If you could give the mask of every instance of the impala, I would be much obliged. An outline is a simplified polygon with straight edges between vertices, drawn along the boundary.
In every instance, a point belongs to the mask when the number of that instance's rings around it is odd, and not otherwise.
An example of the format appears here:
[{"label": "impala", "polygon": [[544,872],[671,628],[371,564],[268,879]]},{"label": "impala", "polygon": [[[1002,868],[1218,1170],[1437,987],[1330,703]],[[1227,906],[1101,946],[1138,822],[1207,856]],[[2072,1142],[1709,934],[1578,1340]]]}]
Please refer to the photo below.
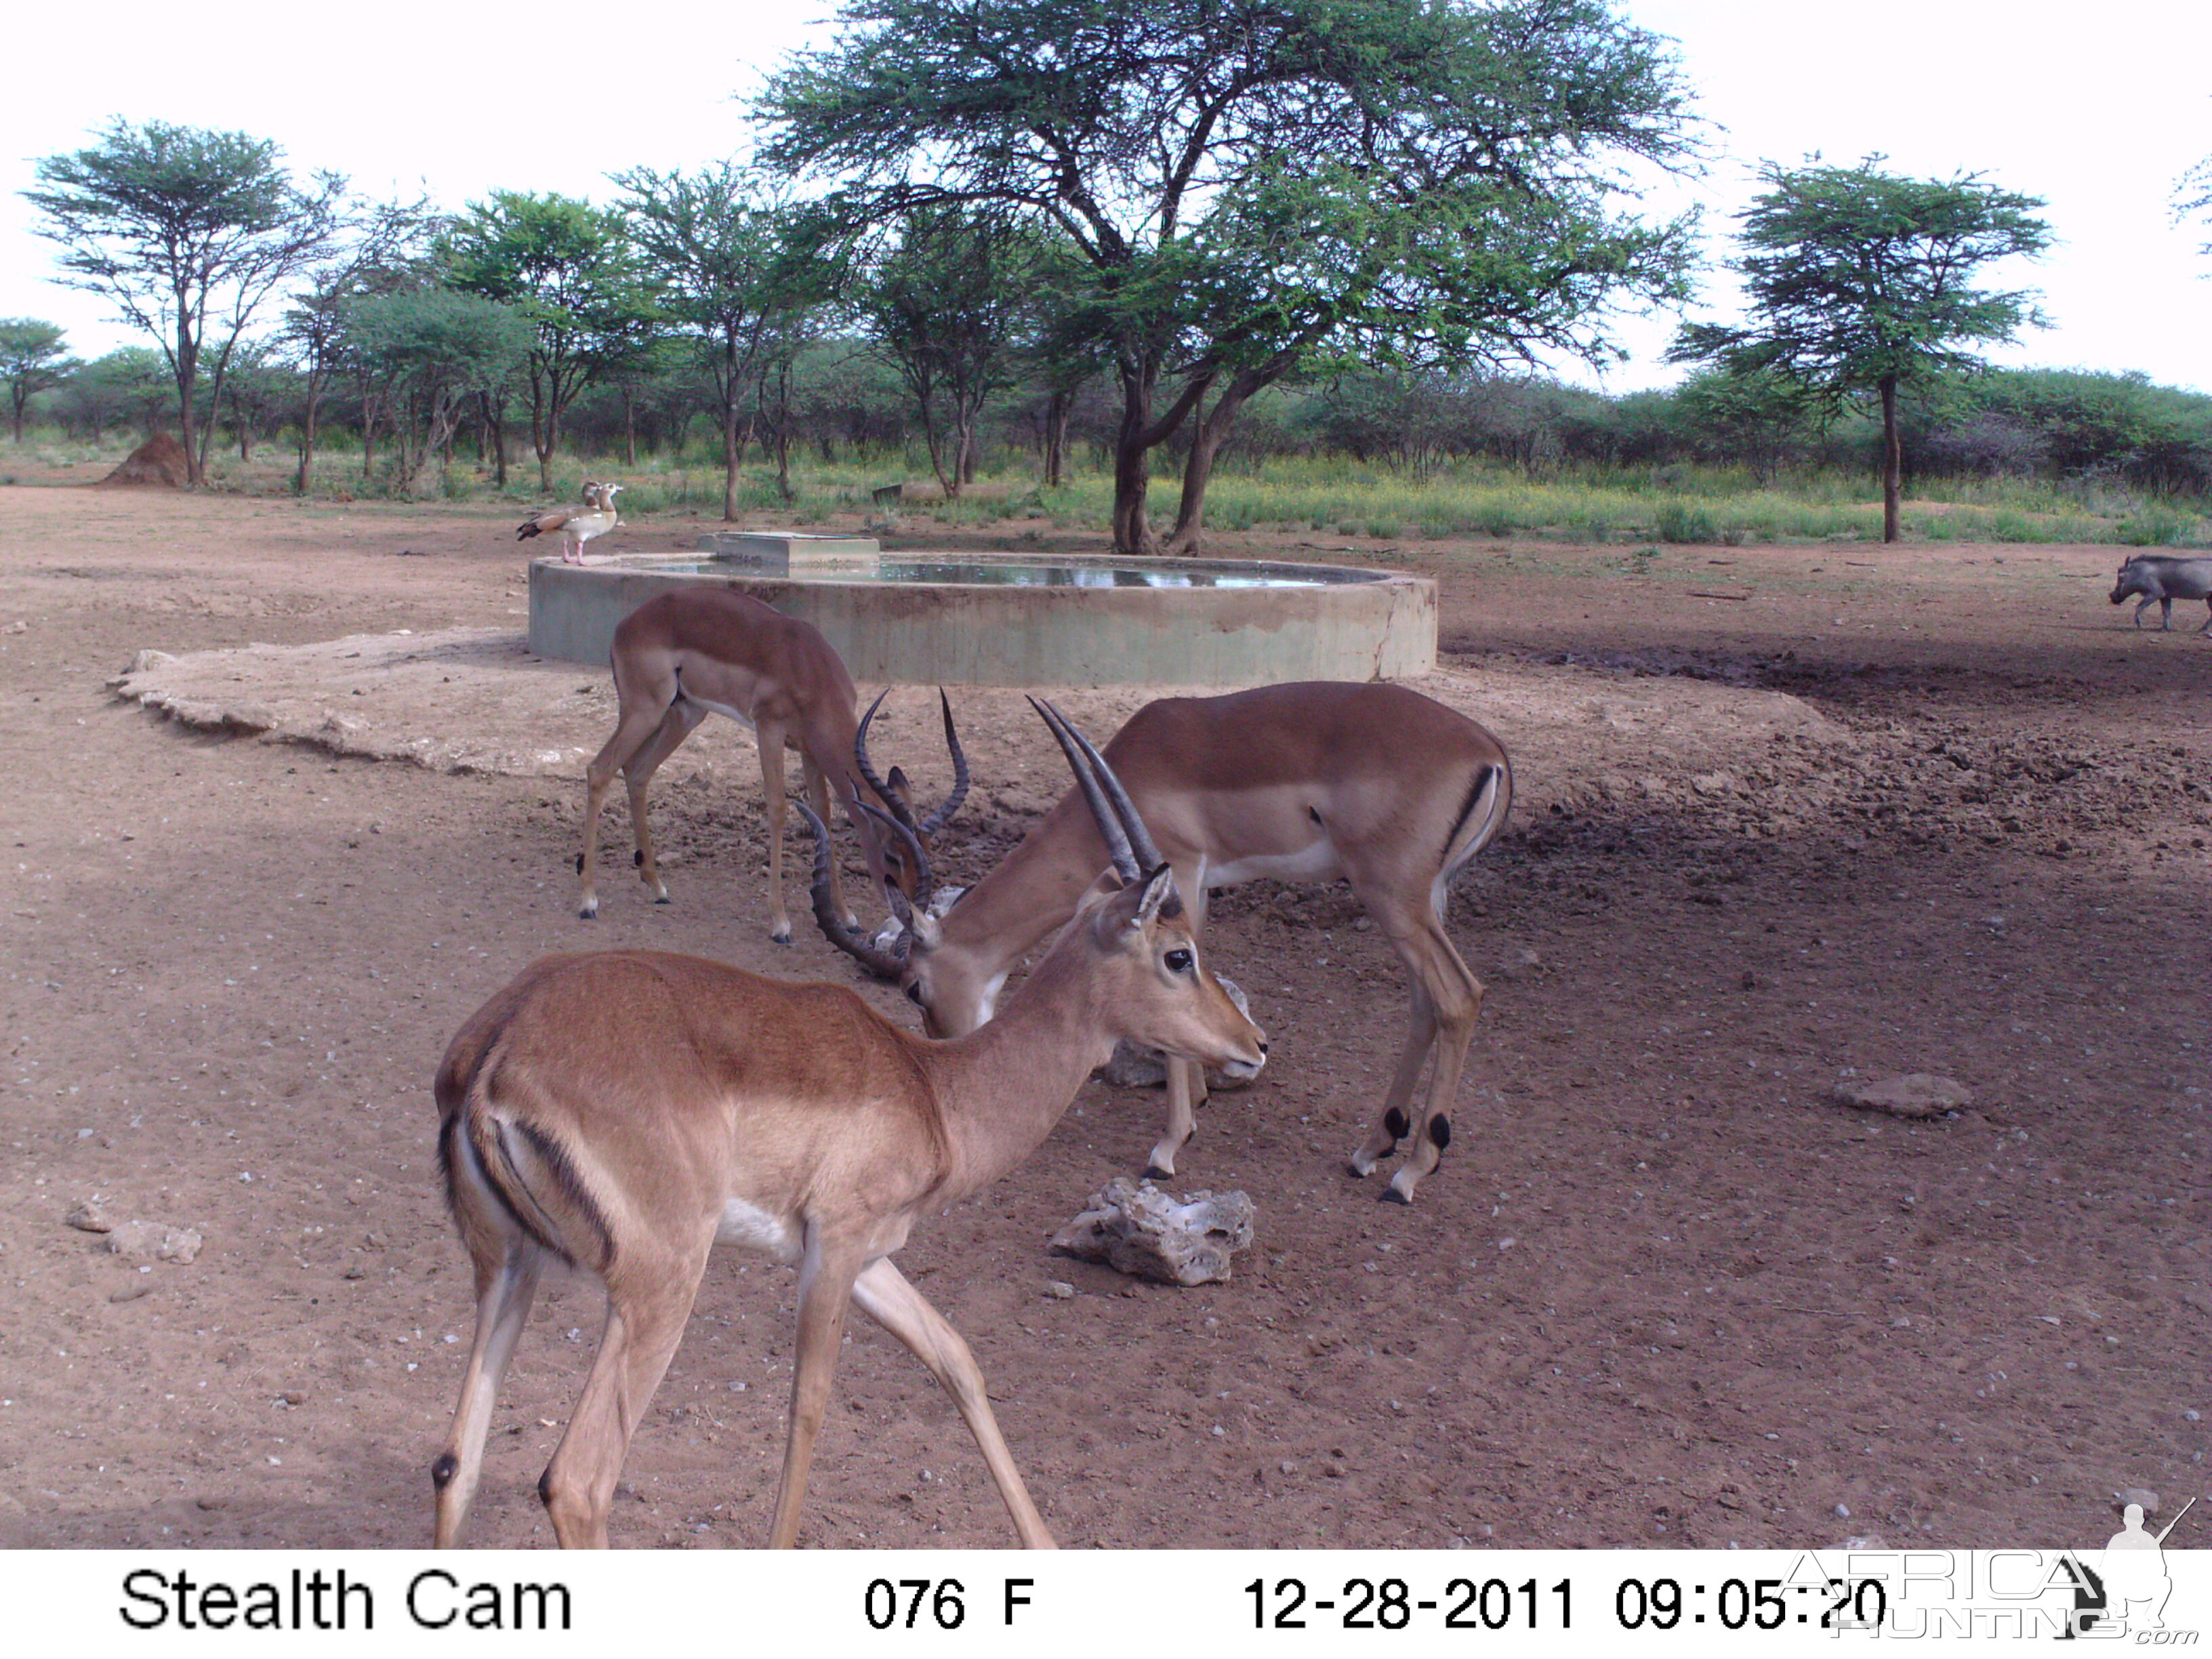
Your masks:
[{"label": "impala", "polygon": [[[1405,963],[1413,985],[1410,1025],[1377,1125],[1350,1158],[1351,1172],[1364,1178],[1410,1133],[1414,1146],[1380,1196],[1403,1204],[1438,1164],[1484,988],[1453,947],[1442,922],[1449,880],[1504,826],[1511,798],[1510,763],[1498,739],[1474,721],[1410,690],[1381,684],[1304,683],[1278,685],[1215,697],[1164,699],[1141,708],[1107,746],[1105,758],[1169,864],[1200,929],[1208,891],[1262,876],[1293,881],[1345,878]],[[938,924],[921,923],[893,952],[825,927],[831,939],[878,975],[898,981],[933,1036],[958,1036],[985,1024],[1010,970],[1074,908],[1101,854],[1097,834],[1077,794],[1064,797],[1001,864],[962,896]],[[1192,1132],[1205,1082],[1197,1067],[1170,1063],[1167,1129],[1151,1153],[1147,1173],[1166,1176]],[[1419,1118],[1408,1115],[1422,1070],[1434,1064]]]},{"label": "impala", "polygon": [[[818,817],[828,818],[832,782],[862,842],[872,882],[890,878],[910,891],[914,875],[902,866],[903,850],[860,805],[864,783],[889,812],[925,842],[953,817],[965,796],[969,778],[947,702],[940,692],[945,731],[956,772],[954,788],[944,805],[919,824],[912,817],[903,774],[895,768],[887,783],[856,764],[856,690],[842,659],[816,628],[744,594],[702,586],[665,592],[645,602],[617,628],[610,657],[619,706],[617,728],[589,765],[582,849],[577,857],[580,916],[596,916],[597,823],[617,770],[626,781],[640,878],[660,904],[668,902],[647,823],[647,795],[653,773],[712,711],[755,729],[769,830],[771,937],[787,944],[792,930],[782,893],[786,745],[799,750],[805,791]],[[852,925],[833,860],[830,882],[839,913]]]},{"label": "impala", "polygon": [[[769,1543],[792,1546],[850,1300],[908,1346],[945,1387],[969,1427],[1025,1547],[1054,1542],[1014,1468],[969,1348],[890,1260],[919,1217],[974,1193],[1018,1166],[1051,1130],[1089,1073],[1124,1036],[1246,1076],[1264,1063],[1263,1036],[1205,970],[1170,869],[1137,861],[1142,824],[1118,820],[1053,712],[1044,709],[1100,812],[1101,865],[1072,921],[994,1022],[963,1039],[940,1042],[902,1031],[846,987],[790,985],[697,958],[646,951],[551,957],[536,963],[482,1007],[453,1038],[436,1076],[440,1155],[449,1203],[475,1267],[477,1326],[448,1440],[433,1466],[437,1545],[455,1543],[479,1477],[484,1438],[499,1386],[544,1267],[557,1261],[595,1278],[605,1291],[606,1323],[580,1400],[538,1487],[562,1546],[605,1546],[609,1509],[630,1437],[677,1348],[714,1244],[739,1243],[799,1270],[799,1307],[787,1436]],[[814,904],[825,927],[836,923],[827,828],[802,804],[816,838]]]}]

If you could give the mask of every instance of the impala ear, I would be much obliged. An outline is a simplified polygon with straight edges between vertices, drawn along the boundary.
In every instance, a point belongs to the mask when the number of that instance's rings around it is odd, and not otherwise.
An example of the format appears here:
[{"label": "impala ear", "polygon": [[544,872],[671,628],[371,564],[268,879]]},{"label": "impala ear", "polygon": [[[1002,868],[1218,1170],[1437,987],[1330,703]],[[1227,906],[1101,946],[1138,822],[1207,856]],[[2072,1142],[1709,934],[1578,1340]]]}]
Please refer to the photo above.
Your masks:
[{"label": "impala ear", "polygon": [[1175,918],[1183,914],[1184,908],[1170,866],[1163,863],[1139,881],[1124,884],[1112,870],[1103,872],[1087,892],[1083,907],[1097,909],[1096,924],[1102,941],[1114,933],[1144,927],[1159,917]]},{"label": "impala ear", "polygon": [[1149,924],[1157,917],[1175,918],[1183,915],[1184,906],[1175,884],[1171,866],[1163,862],[1143,880],[1143,896],[1137,915],[1138,923]]}]

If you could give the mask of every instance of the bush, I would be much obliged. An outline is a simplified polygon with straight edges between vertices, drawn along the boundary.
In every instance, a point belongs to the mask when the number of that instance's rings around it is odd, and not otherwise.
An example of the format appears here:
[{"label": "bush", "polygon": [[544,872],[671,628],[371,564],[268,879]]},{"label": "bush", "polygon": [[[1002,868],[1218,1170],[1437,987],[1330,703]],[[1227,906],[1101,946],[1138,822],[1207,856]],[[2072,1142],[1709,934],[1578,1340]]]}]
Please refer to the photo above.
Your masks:
[{"label": "bush", "polygon": [[2141,547],[2178,545],[2188,542],[2193,526],[2190,520],[2160,506],[2151,505],[2122,520],[2116,530],[2117,539],[2124,545]]},{"label": "bush", "polygon": [[1703,505],[1673,501],[1662,504],[1656,517],[1656,534],[1662,542],[1672,544],[1711,544],[1722,540],[1720,530],[1711,513]]}]

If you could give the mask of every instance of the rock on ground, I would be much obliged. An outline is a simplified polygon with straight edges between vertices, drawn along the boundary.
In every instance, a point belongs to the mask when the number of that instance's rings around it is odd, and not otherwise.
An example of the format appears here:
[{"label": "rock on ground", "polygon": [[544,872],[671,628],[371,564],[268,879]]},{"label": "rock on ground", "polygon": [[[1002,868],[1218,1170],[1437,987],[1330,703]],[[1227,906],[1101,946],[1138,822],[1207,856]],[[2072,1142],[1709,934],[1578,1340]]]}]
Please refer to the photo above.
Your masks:
[{"label": "rock on ground", "polygon": [[1151,1185],[1121,1176],[1091,1198],[1086,1209],[1053,1237],[1048,1249],[1054,1254],[1103,1263],[1125,1274],[1186,1286],[1230,1279],[1231,1254],[1252,1243],[1255,1206],[1247,1194],[1236,1190],[1218,1194],[1203,1189],[1182,1201]]}]

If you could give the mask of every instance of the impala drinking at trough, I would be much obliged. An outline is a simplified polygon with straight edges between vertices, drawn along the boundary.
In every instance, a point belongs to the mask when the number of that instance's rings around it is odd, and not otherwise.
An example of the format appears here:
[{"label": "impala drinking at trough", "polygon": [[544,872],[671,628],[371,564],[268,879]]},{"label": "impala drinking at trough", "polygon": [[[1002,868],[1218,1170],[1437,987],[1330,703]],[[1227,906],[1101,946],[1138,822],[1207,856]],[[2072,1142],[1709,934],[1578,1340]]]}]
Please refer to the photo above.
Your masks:
[{"label": "impala drinking at trough", "polygon": [[[955,784],[945,803],[919,824],[914,820],[900,770],[884,782],[856,763],[856,693],[843,662],[818,630],[747,595],[704,586],[658,595],[633,611],[616,629],[610,660],[619,706],[617,728],[589,765],[582,849],[577,857],[579,915],[596,916],[597,823],[617,772],[626,782],[640,878],[659,903],[668,902],[648,828],[646,798],[654,772],[712,711],[752,727],[756,734],[768,829],[771,936],[781,944],[792,937],[782,885],[786,746],[799,750],[805,792],[818,817],[829,818],[832,785],[862,842],[873,885],[888,878],[910,892],[915,874],[903,862],[903,844],[860,807],[862,787],[924,843],[957,812],[967,791],[967,772],[947,702],[940,696],[945,737],[955,769]],[[830,884],[839,913],[852,926],[833,859]]]}]

